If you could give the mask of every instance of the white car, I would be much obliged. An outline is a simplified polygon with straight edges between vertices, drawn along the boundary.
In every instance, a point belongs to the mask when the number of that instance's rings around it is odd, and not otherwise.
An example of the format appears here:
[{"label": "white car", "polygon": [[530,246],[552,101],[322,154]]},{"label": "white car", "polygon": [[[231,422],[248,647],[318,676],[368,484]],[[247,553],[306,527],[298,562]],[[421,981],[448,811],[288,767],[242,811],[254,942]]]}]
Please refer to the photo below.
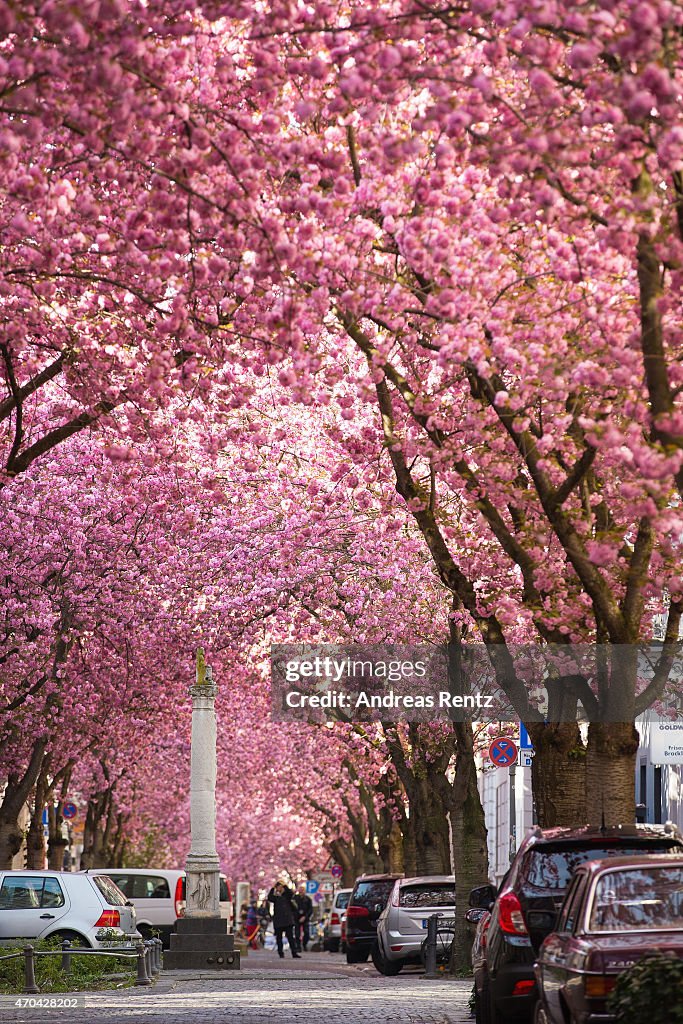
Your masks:
[{"label": "white car", "polygon": [[[169,945],[170,935],[175,929],[176,919],[184,915],[186,902],[185,871],[181,869],[133,868],[90,869],[91,876],[104,875],[111,878],[135,907],[137,912],[137,927],[145,938],[158,933],[166,949]],[[220,874],[219,906],[221,917],[226,918],[231,930],[233,913],[229,883],[225,875]]]},{"label": "white car", "polygon": [[342,946],[342,925],[346,914],[346,910],[352,890],[352,888],[346,889],[339,889],[335,894],[328,921],[325,930],[324,947],[331,952],[338,952]]},{"label": "white car", "polygon": [[67,872],[27,869],[23,870],[0,870],[0,944],[8,945],[29,939],[42,940],[54,937],[71,940],[74,945],[93,948],[105,948],[133,943],[141,938],[136,926],[136,910],[112,881],[104,875],[96,877],[85,872]]}]

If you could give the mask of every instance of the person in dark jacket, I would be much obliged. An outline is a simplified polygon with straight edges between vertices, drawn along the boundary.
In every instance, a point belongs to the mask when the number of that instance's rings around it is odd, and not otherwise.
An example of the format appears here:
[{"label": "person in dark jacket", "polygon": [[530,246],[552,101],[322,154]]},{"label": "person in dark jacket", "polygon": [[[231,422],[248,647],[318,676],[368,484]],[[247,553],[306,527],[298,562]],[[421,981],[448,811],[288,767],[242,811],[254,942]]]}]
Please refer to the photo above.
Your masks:
[{"label": "person in dark jacket", "polygon": [[298,910],[298,920],[295,926],[295,935],[298,941],[299,950],[306,951],[308,942],[310,941],[310,921],[313,910],[313,904],[311,898],[305,893],[305,886],[302,890],[294,896],[294,902]]},{"label": "person in dark jacket", "polygon": [[279,957],[284,957],[283,944],[283,934],[286,935],[293,958],[300,958],[294,933],[295,919],[295,907],[292,901],[292,891],[279,880],[271,889],[268,894],[267,899],[273,906],[273,923]]}]

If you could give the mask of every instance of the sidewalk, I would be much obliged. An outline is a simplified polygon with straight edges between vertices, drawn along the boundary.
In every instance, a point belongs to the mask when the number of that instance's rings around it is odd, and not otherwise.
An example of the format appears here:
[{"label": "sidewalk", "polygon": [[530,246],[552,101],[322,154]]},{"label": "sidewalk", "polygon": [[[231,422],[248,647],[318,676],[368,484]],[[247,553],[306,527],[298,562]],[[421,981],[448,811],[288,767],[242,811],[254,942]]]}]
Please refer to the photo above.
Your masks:
[{"label": "sidewalk", "polygon": [[36,1024],[40,1021],[75,1021],[79,1024],[185,1024],[339,1024],[472,1024],[467,1005],[472,982],[460,980],[425,981],[422,971],[411,967],[392,979],[379,975],[371,964],[347,965],[341,954],[307,953],[299,961],[264,951],[250,952],[240,972],[176,971],[164,973],[153,987],[88,994],[85,1007],[69,1011],[9,1009],[9,1015],[2,1015],[5,1024]]}]

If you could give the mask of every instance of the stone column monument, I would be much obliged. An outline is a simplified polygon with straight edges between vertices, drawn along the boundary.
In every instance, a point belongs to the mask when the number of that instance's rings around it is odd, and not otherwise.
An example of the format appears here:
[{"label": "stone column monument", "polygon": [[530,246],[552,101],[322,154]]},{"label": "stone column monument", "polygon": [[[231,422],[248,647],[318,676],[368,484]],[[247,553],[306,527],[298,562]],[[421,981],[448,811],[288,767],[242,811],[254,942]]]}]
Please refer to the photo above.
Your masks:
[{"label": "stone column monument", "polygon": [[186,908],[184,916],[176,921],[176,932],[171,935],[170,949],[164,956],[165,969],[212,968],[219,969],[240,968],[240,953],[234,949],[234,937],[227,934],[227,921],[220,916],[219,901],[220,888],[219,865],[215,839],[217,754],[215,700],[217,689],[210,666],[205,665],[203,648],[197,651],[196,682],[190,689],[192,700],[191,764],[190,779],[190,821],[191,837],[190,850],[186,862]]},{"label": "stone column monument", "polygon": [[216,849],[215,832],[216,802],[215,797],[217,768],[215,699],[217,691],[210,666],[205,666],[202,648],[197,653],[196,683],[189,688],[192,699],[192,718],[190,796],[191,847],[185,866],[187,878],[185,918],[219,917],[219,861]]}]

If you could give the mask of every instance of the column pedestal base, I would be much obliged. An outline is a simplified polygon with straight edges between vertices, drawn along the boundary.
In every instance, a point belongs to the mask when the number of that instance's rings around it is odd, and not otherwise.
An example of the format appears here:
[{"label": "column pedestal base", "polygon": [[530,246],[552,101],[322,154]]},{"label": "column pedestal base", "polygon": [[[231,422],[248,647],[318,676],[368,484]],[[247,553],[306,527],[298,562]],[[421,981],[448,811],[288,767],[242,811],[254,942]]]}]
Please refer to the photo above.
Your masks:
[{"label": "column pedestal base", "polygon": [[235,949],[234,936],[227,933],[227,920],[220,918],[179,918],[176,923],[176,932],[170,935],[170,949],[164,954],[163,965],[165,970],[199,969],[210,970],[240,970],[240,952]]}]

